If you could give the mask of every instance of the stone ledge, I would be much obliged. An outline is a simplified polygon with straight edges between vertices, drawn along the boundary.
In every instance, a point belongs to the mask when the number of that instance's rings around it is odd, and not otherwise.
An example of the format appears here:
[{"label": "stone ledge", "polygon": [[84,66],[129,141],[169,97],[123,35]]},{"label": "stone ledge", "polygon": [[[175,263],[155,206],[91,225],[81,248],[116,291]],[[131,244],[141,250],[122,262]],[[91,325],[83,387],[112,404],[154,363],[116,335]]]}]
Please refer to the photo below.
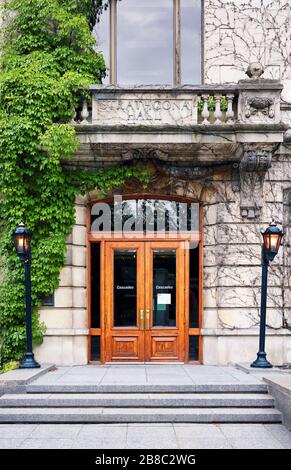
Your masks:
[{"label": "stone ledge", "polygon": [[50,328],[46,330],[45,336],[88,336],[89,332],[89,329],[82,329],[64,328]]},{"label": "stone ledge", "polygon": [[[198,85],[179,85],[175,86],[171,85],[152,85],[154,84],[146,85],[124,85],[120,86],[116,85],[96,84],[91,84],[89,87],[90,91],[95,93],[102,94],[100,93],[110,94],[118,92],[120,93],[131,92],[135,92],[150,93],[154,91],[163,93],[168,92],[173,93],[188,92],[192,93],[197,92],[205,93],[211,90],[216,91],[221,91],[234,92],[238,89],[238,85],[236,83],[220,84],[216,84]],[[261,82],[260,84],[260,90],[262,87]],[[272,82],[278,83],[278,80]]]},{"label": "stone ledge", "polygon": [[25,390],[25,386],[56,367],[52,364],[43,364],[40,368],[36,369],[16,369],[12,370],[0,375],[0,395],[4,393],[23,393]]},{"label": "stone ledge", "polygon": [[[272,377],[264,378],[264,380],[267,384],[272,386],[276,386],[276,388],[282,392],[283,392],[290,396],[290,401],[291,399],[291,369],[287,372],[289,375],[285,375],[279,376],[277,375]],[[291,410],[291,401],[290,403],[290,412]],[[285,373],[286,374],[286,370]]]},{"label": "stone ledge", "polygon": [[[235,364],[236,369],[237,368],[248,374],[258,374],[264,376],[265,374],[269,376],[271,374],[291,374],[291,369],[287,370],[281,369],[275,366],[275,367],[269,369],[259,368],[254,368],[249,365],[251,364],[245,363],[239,363]],[[290,378],[291,380],[291,375]]]},{"label": "stone ledge", "polygon": [[[215,337],[224,336],[259,336],[259,329],[252,330],[252,329],[212,329],[202,328],[201,331],[201,335],[204,336],[217,336]],[[266,332],[266,336],[291,336],[291,331],[283,329],[279,329],[281,330],[274,330],[268,331]]]},{"label": "stone ledge", "polygon": [[282,414],[283,418],[283,422],[287,427],[291,428],[291,375],[277,376],[279,375],[274,375],[263,380],[267,383],[269,392],[273,396],[275,400],[275,404],[276,408],[280,410]]}]

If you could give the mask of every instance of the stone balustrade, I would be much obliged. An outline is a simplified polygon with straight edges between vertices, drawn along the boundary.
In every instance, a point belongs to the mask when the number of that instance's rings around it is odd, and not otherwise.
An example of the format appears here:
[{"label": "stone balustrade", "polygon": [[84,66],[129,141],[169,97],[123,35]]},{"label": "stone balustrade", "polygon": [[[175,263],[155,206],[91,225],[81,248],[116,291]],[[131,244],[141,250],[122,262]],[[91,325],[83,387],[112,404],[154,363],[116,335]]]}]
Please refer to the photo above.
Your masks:
[{"label": "stone balustrade", "polygon": [[73,117],[72,124],[77,125],[92,125],[110,126],[114,125],[147,126],[181,125],[185,126],[198,125],[214,125],[233,124],[237,118],[237,111],[238,91],[236,86],[223,87],[219,86],[174,88],[168,87],[142,87],[122,88],[102,85],[91,87],[92,103],[89,103],[87,98],[83,99]]},{"label": "stone balustrade", "polygon": [[229,124],[233,124],[237,118],[237,94],[235,91],[230,93],[226,92],[222,94],[218,92],[212,94],[208,93],[204,93],[198,96],[198,110],[197,123],[204,125],[216,124],[214,125]]},{"label": "stone balustrade", "polygon": [[211,126],[222,126],[240,124],[277,124],[281,123],[280,108],[280,97],[282,86],[277,80],[251,79],[238,81],[238,84],[220,85],[187,86],[177,87],[163,86],[123,87],[100,85],[93,85],[89,88],[93,99],[84,98],[72,118],[72,124],[79,126],[85,126],[92,125],[104,127],[129,126],[155,127],[176,126],[188,127],[197,125],[202,127]]},{"label": "stone balustrade", "polygon": [[71,122],[75,126],[80,146],[71,162],[65,164],[88,168],[107,165],[113,166],[121,162],[136,159],[163,161],[173,164],[179,162],[183,165],[202,165],[211,162],[218,164],[241,161],[245,152],[254,147],[272,152],[274,146],[284,142],[284,137],[287,127],[284,121],[284,111],[281,107],[281,97],[282,85],[279,81],[256,78],[250,78],[234,84],[170,87],[172,86],[146,86],[124,87],[100,85],[91,85],[90,90],[91,96],[81,101]]}]

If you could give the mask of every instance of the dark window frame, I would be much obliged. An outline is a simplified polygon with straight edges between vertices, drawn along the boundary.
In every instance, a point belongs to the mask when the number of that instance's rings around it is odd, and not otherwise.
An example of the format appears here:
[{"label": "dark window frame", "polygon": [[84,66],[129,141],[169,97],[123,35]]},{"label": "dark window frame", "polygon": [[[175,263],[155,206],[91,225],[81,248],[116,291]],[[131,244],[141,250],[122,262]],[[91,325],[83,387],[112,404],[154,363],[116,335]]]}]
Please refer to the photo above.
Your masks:
[{"label": "dark window frame", "polygon": [[55,303],[54,293],[49,295],[41,297],[41,303],[42,307],[54,307]]}]

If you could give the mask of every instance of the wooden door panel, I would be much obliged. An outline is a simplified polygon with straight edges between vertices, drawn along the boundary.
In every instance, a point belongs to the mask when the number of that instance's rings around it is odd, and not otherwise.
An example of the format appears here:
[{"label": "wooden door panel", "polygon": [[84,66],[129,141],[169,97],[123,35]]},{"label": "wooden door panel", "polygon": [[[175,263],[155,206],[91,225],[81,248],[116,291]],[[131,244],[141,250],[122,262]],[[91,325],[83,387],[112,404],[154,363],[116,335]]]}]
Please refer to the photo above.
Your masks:
[{"label": "wooden door panel", "polygon": [[[144,301],[144,242],[106,242],[105,257],[106,274],[105,277],[105,320],[106,324],[105,333],[106,361],[144,361],[144,332],[140,314],[143,309]],[[135,274],[136,278],[135,291],[136,300],[134,321],[129,326],[125,326],[122,322],[126,320],[126,307],[119,298],[116,297],[116,290],[127,292],[132,290],[132,286],[121,285],[115,286],[114,267],[114,258],[116,252],[123,253],[136,252],[136,267]],[[115,302],[118,302],[117,309],[117,316],[122,314],[125,318],[120,321],[120,317],[116,318],[115,306]]]},{"label": "wooden door panel", "polygon": [[[184,361],[185,356],[184,339],[184,318],[185,314],[184,305],[184,278],[185,274],[184,261],[184,242],[151,242],[146,244],[145,252],[146,274],[145,300],[146,310],[150,312],[150,320],[145,332],[145,355],[146,361],[157,361],[161,360]],[[153,259],[154,253],[159,251],[169,253],[174,251],[176,260],[175,267],[175,295],[167,294],[166,302],[172,302],[175,307],[176,320],[174,325],[163,325],[163,310],[165,306],[161,309],[161,313],[156,310],[156,318],[154,318],[153,307],[157,308],[157,303],[153,302],[153,297],[154,289],[153,285],[154,281],[154,268]],[[167,320],[169,324],[173,319],[169,320],[170,314],[168,310],[168,316]],[[158,296],[157,286],[154,295]],[[165,288],[167,292],[174,292],[170,290]],[[161,324],[155,326],[160,320]]]},{"label": "wooden door panel", "polygon": [[[105,290],[105,300],[104,304],[105,314],[105,336],[106,362],[115,361],[133,361],[137,362],[164,361],[184,361],[185,357],[184,336],[184,317],[185,313],[184,284],[185,270],[183,242],[179,241],[157,242],[112,242],[105,242],[105,262],[106,272],[104,276]],[[123,250],[136,250],[136,323],[126,327],[122,324],[115,325],[114,301],[115,297],[114,276],[114,252]],[[163,325],[164,318],[167,313],[164,308],[158,308],[156,301],[155,308],[155,319],[153,315],[153,251],[158,252],[175,253],[175,293],[171,299],[175,308],[175,321],[168,315],[168,326]],[[123,314],[124,306],[118,304],[118,310]],[[157,298],[157,290],[154,294]],[[172,259],[172,270],[174,261]]]},{"label": "wooden door panel", "polygon": [[140,360],[140,359],[143,354],[143,345],[141,344],[143,340],[138,333],[136,336],[121,336],[113,334],[111,338],[111,360],[132,360],[136,361]]},{"label": "wooden door panel", "polygon": [[157,336],[156,334],[151,334],[151,349],[150,356],[152,361],[155,360],[161,361],[164,360],[179,360],[179,339],[178,335],[174,336],[160,336],[162,335]]}]

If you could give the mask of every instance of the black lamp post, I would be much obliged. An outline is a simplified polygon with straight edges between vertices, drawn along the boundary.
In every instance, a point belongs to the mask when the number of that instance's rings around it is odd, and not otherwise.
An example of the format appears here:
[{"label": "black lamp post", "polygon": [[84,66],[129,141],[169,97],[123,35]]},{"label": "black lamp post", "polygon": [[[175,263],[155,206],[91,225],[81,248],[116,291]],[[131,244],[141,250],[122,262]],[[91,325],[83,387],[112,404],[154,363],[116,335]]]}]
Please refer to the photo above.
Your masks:
[{"label": "black lamp post", "polygon": [[260,326],[259,351],[257,354],[257,358],[251,365],[251,367],[258,368],[272,368],[272,364],[266,359],[265,344],[266,316],[267,294],[267,279],[269,262],[273,260],[278,252],[284,233],[277,226],[274,222],[271,222],[269,226],[262,234],[263,238],[262,255],[262,276],[261,299]]},{"label": "black lamp post", "polygon": [[32,326],[31,303],[31,277],[30,273],[31,255],[31,247],[30,243],[31,239],[31,233],[26,227],[23,223],[20,223],[16,229],[13,234],[13,239],[17,254],[24,263],[25,269],[25,277],[26,299],[26,350],[25,357],[24,361],[20,363],[20,368],[26,369],[31,368],[38,368],[41,366],[34,360],[34,355],[32,349]]}]

